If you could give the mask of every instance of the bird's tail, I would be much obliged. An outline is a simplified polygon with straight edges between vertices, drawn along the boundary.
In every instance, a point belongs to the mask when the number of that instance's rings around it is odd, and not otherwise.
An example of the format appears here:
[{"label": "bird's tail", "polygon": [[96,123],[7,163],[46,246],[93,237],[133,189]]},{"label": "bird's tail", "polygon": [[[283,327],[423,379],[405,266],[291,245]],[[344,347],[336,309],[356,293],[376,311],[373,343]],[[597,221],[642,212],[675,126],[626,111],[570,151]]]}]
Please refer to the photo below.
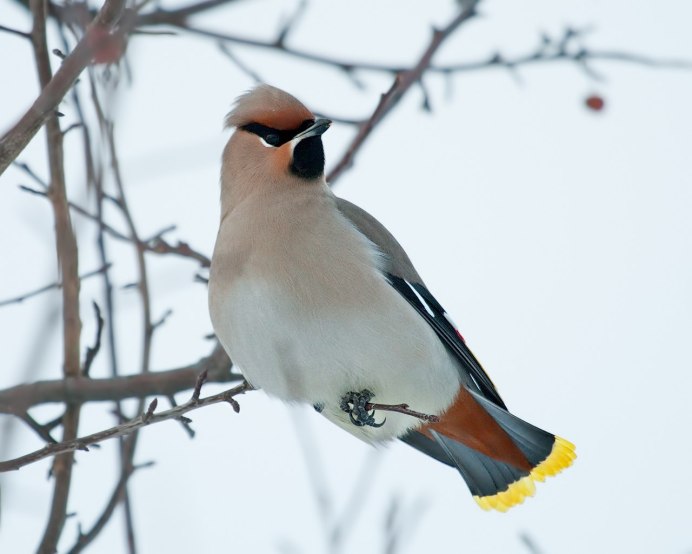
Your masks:
[{"label": "bird's tail", "polygon": [[576,456],[574,444],[538,428],[506,411],[475,392],[463,388],[456,402],[443,414],[439,423],[432,424],[419,430],[418,437],[408,442],[436,458],[457,468],[469,487],[477,503],[485,510],[495,509],[503,512],[535,493],[535,481],[542,481],[547,477],[555,475],[572,464]]}]

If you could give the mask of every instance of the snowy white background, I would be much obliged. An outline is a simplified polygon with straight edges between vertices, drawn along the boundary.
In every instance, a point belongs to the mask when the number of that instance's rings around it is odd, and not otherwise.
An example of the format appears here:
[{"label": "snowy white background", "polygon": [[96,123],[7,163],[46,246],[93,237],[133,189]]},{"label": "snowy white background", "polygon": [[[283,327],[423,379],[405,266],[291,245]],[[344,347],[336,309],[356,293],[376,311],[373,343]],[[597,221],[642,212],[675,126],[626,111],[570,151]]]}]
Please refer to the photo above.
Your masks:
[{"label": "snowy white background", "polygon": [[[240,416],[222,404],[192,413],[197,437],[190,441],[177,423],[160,424],[143,431],[135,462],[156,461],[156,466],[135,473],[130,488],[140,552],[325,552],[324,520],[333,517],[316,503],[300,439],[315,442],[312,463],[324,472],[334,517],[341,517],[365,460],[373,463],[366,495],[354,513],[343,552],[381,552],[386,511],[395,497],[405,513],[402,552],[527,552],[518,535],[527,531],[545,553],[622,552],[691,552],[690,510],[692,335],[692,73],[612,63],[594,65],[607,79],[597,84],[568,62],[519,69],[519,84],[507,70],[491,70],[444,79],[427,77],[434,112],[422,112],[420,91],[415,90],[377,131],[335,191],[376,215],[401,240],[433,292],[453,316],[514,413],[576,442],[579,457],[574,467],[539,487],[536,497],[505,515],[479,511],[458,473],[398,443],[380,455],[308,410],[291,410],[257,392],[241,398]],[[220,124],[233,99],[252,83],[208,41],[179,36],[133,38],[128,53],[135,82],[111,103],[130,204],[143,237],[176,222],[176,235],[210,254],[217,226],[219,154],[228,136]],[[465,26],[440,52],[437,62],[483,59],[498,49],[507,56],[532,49],[542,31],[560,35],[565,25],[594,26],[587,45],[692,60],[692,5],[688,2],[489,0],[481,4],[483,16]],[[411,64],[428,42],[431,24],[442,25],[453,15],[453,2],[400,0],[333,2],[313,0],[291,39],[293,45],[341,58]],[[56,280],[50,205],[16,188],[31,181],[12,168],[0,180],[0,300]],[[168,369],[197,360],[211,349],[205,287],[192,281],[197,266],[184,260],[150,257],[155,317],[172,307],[173,315],[155,337],[153,368]],[[57,292],[0,310],[1,387],[61,376]],[[233,51],[271,83],[292,92],[315,111],[357,118],[369,114],[391,78],[362,73],[367,89],[359,90],[338,71],[237,47]],[[0,553],[33,552],[44,527],[52,484],[46,478],[48,460],[1,477]],[[61,553],[75,542],[78,521],[89,528],[117,479],[115,442],[77,456],[76,476],[68,508],[78,514],[69,519],[60,546]],[[0,32],[0,130],[8,128],[36,95],[36,79],[29,44]],[[197,20],[201,26],[270,39],[295,3],[259,0],[241,2]],[[134,290],[117,291],[121,367],[134,373],[139,361],[139,303]],[[5,417],[0,422],[0,448],[4,459],[40,447],[39,439],[21,425],[10,432]],[[76,216],[82,272],[97,268],[94,225]],[[111,244],[115,281],[120,286],[136,280],[134,256],[128,245]],[[83,409],[81,435],[114,424],[106,405],[90,404]],[[94,544],[92,552],[116,553],[124,551],[120,514]],[[99,299],[101,284],[95,279],[83,284],[84,343],[94,335],[90,299]],[[75,200],[88,203],[79,157],[68,158],[69,195]],[[0,24],[29,30],[28,14],[11,1],[0,0]],[[328,162],[335,162],[353,132],[337,125],[324,136]],[[44,137],[38,136],[20,157],[45,176]],[[607,99],[602,114],[585,110],[582,100],[595,90]],[[32,412],[39,420],[59,413],[50,405]],[[106,358],[102,354],[91,374],[107,376]],[[73,132],[66,142],[77,153],[80,139]],[[66,123],[75,119],[72,107],[65,103]]]}]

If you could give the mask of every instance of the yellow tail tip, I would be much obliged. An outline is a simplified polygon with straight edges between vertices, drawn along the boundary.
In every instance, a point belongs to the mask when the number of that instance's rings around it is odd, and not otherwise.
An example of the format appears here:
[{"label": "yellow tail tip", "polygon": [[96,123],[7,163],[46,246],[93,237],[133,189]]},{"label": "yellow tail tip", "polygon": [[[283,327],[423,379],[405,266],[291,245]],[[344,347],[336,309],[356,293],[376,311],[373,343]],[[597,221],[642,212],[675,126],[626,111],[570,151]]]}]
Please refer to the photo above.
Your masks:
[{"label": "yellow tail tip", "polygon": [[535,481],[544,481],[546,477],[554,476],[571,465],[576,458],[575,445],[565,439],[556,436],[551,452],[541,463],[534,467],[528,475],[510,484],[507,489],[493,495],[483,496],[474,496],[474,499],[481,508],[485,510],[493,509],[503,512],[516,505],[523,503],[524,499],[535,494]]}]

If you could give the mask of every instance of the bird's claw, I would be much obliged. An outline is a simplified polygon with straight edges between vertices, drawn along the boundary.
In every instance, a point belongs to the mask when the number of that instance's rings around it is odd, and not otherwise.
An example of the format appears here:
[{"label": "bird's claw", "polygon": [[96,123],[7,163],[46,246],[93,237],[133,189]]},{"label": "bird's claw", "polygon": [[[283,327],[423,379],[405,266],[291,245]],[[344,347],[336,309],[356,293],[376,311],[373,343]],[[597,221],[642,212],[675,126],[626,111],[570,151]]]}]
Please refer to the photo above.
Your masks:
[{"label": "bird's claw", "polygon": [[367,411],[366,406],[375,395],[366,389],[359,392],[348,392],[342,398],[340,404],[340,408],[345,412],[349,414],[349,418],[352,424],[359,427],[368,426],[378,428],[384,425],[386,418],[378,424],[375,420],[375,410]]}]

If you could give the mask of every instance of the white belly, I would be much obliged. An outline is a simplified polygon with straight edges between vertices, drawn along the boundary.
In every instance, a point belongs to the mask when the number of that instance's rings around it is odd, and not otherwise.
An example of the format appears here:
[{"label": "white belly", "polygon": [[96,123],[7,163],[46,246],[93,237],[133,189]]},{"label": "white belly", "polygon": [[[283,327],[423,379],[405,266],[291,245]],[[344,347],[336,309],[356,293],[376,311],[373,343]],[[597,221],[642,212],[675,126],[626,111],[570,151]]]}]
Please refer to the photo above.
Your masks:
[{"label": "white belly", "polygon": [[[327,229],[311,229],[310,233],[297,236],[295,228],[282,242],[283,256],[253,255],[244,260],[243,269],[228,284],[214,267],[210,284],[210,312],[217,335],[233,360],[252,384],[283,400],[324,405],[323,415],[364,440],[382,440],[395,437],[421,423],[410,416],[388,412],[378,412],[376,421],[387,418],[385,425],[379,428],[354,426],[339,405],[344,394],[366,389],[374,393],[373,402],[388,404],[408,403],[413,410],[437,415],[450,404],[458,391],[459,377],[453,361],[432,329],[384,279],[371,262],[378,257],[369,242],[345,221],[339,223],[350,227],[340,230],[351,234],[351,243],[334,248]],[[254,246],[261,249],[261,241]]]}]

